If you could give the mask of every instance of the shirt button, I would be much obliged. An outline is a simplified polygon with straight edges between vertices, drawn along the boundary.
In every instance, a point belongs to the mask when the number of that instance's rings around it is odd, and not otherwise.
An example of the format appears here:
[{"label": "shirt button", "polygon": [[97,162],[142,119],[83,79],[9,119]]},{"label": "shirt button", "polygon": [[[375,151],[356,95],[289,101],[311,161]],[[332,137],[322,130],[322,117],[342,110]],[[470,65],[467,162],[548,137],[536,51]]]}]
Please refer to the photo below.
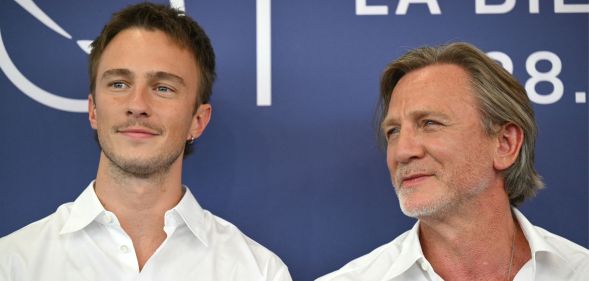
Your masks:
[{"label": "shirt button", "polygon": [[130,250],[129,249],[126,245],[121,245],[120,247],[120,251],[124,253],[126,253]]},{"label": "shirt button", "polygon": [[422,262],[420,266],[423,271],[428,271],[428,267],[429,268],[427,263],[426,262]]}]

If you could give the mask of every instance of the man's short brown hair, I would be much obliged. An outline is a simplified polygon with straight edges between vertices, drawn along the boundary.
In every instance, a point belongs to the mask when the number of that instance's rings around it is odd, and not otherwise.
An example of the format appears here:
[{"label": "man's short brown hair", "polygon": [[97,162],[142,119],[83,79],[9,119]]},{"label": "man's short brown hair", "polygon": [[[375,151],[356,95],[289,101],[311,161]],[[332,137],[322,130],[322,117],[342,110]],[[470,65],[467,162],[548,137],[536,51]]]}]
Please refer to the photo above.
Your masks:
[{"label": "man's short brown hair", "polygon": [[142,28],[148,30],[156,30],[164,32],[174,41],[182,47],[188,48],[193,54],[201,73],[200,93],[197,93],[197,104],[208,103],[212,92],[212,85],[216,76],[215,71],[215,54],[209,39],[203,29],[192,19],[179,10],[167,6],[150,3],[142,3],[130,6],[114,14],[110,20],[104,27],[98,37],[93,41],[89,61],[90,91],[93,96],[95,93],[97,70],[102,53],[114,37],[122,31],[131,28]]}]

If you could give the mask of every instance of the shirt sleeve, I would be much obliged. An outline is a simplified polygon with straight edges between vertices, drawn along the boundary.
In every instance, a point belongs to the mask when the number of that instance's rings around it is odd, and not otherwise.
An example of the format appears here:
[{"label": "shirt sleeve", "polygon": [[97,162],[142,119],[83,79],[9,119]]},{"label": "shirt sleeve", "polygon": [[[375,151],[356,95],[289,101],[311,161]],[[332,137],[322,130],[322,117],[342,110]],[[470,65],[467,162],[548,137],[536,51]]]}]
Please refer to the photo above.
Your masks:
[{"label": "shirt sleeve", "polygon": [[276,272],[276,273],[272,279],[270,279],[268,280],[275,281],[292,281],[292,279],[289,272],[287,267],[283,264],[281,264],[281,266]]}]

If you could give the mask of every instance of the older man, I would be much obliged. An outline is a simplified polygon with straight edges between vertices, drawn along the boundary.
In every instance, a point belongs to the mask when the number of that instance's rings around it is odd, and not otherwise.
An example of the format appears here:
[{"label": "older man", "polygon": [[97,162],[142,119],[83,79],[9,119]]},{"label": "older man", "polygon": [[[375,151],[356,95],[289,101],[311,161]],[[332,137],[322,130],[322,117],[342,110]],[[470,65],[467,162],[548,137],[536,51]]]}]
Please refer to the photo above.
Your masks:
[{"label": "older man", "polygon": [[116,13],[94,42],[90,58],[90,91],[88,107],[90,124],[96,130],[101,150],[97,176],[74,202],[62,205],[55,213],[0,240],[0,281],[71,280],[274,280],[291,280],[287,268],[277,256],[242,233],[233,225],[201,208],[188,188],[182,184],[182,162],[193,141],[202,134],[211,117],[210,97],[215,73],[215,56],[208,37],[196,22],[179,11],[165,6],[142,3]]},{"label": "older man", "polygon": [[318,279],[320,281],[425,280],[589,280],[589,250],[533,225],[515,208],[544,185],[534,169],[534,150],[536,127],[533,111],[524,89],[512,76],[478,49],[465,43],[455,43],[435,48],[426,47],[413,50],[388,66],[381,79],[381,133],[386,141],[387,163],[403,214],[419,219],[414,227],[392,241],[349,263],[339,270]]}]

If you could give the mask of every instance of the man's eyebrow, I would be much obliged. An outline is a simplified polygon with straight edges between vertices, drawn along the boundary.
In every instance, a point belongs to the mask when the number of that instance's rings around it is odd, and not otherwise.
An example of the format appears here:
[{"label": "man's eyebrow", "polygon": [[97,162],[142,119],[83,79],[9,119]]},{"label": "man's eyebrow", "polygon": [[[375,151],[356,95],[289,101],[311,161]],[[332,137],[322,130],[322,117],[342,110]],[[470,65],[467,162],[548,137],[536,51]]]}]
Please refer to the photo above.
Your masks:
[{"label": "man's eyebrow", "polygon": [[169,80],[175,82],[176,82],[184,86],[185,86],[185,82],[183,78],[177,75],[167,72],[162,71],[159,71],[155,72],[151,72],[147,74],[146,75],[147,78],[151,80],[151,79],[160,80]]},{"label": "man's eyebrow", "polygon": [[110,77],[113,76],[125,77],[129,78],[133,78],[135,76],[134,75],[130,70],[126,69],[111,69],[107,70],[102,74],[101,79],[105,79]]},{"label": "man's eyebrow", "polygon": [[380,129],[384,131],[387,127],[398,124],[398,120],[395,118],[385,118],[381,123]]},{"label": "man's eyebrow", "polygon": [[[424,110],[417,110],[410,113],[409,112],[409,117],[413,120],[417,120],[428,117],[433,117],[440,118],[443,120],[448,120],[449,118],[450,117],[446,114],[441,112],[436,111]],[[392,118],[386,118],[382,121],[381,125],[381,129],[383,130],[388,127],[393,125],[397,125],[399,122],[398,118],[394,118],[390,117]]]}]

